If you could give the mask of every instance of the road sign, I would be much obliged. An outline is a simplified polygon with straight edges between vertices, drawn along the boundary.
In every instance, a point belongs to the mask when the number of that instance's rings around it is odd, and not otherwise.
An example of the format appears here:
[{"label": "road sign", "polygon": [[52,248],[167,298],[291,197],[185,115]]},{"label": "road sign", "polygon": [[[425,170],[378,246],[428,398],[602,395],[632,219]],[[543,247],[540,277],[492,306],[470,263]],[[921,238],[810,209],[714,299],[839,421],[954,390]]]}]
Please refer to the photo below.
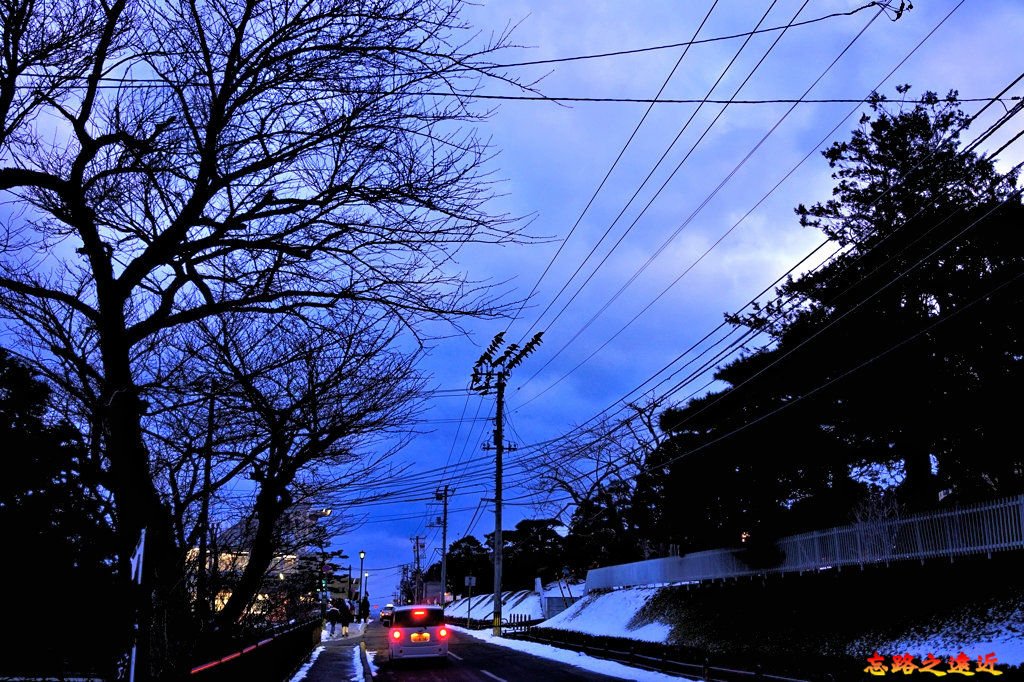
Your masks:
[{"label": "road sign", "polygon": [[476,580],[475,576],[466,576],[465,579],[465,586],[467,586],[471,587],[476,585]]}]

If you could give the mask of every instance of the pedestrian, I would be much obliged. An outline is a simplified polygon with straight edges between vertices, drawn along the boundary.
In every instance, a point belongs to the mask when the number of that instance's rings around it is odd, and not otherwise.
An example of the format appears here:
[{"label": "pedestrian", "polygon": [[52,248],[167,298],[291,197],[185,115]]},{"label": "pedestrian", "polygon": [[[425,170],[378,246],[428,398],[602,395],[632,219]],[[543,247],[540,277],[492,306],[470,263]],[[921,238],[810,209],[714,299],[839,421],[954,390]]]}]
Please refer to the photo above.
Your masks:
[{"label": "pedestrian", "polygon": [[347,637],[349,633],[349,627],[354,619],[354,615],[348,604],[342,601],[339,617],[342,628],[342,636]]},{"label": "pedestrian", "polygon": [[368,591],[363,597],[359,607],[359,617],[362,622],[365,623],[367,622],[370,610],[370,604],[368,595]]},{"label": "pedestrian", "polygon": [[[326,616],[329,626],[329,635],[334,637],[336,624],[338,623],[342,615],[340,609],[332,603],[330,607],[326,612]],[[343,626],[343,631],[347,629],[347,626]]]}]

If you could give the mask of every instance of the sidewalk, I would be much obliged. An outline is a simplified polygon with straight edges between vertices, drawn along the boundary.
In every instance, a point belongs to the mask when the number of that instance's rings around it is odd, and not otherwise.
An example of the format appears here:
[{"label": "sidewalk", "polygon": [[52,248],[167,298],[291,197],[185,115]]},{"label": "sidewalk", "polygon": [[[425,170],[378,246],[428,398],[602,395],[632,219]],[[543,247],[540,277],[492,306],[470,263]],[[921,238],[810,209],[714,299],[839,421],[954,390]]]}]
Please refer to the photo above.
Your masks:
[{"label": "sidewalk", "polygon": [[359,644],[363,639],[364,624],[353,624],[349,627],[349,636],[341,637],[341,626],[337,624],[334,637],[328,635],[329,630],[324,628],[321,644],[316,648],[311,656],[311,662],[301,668],[290,681],[294,682],[371,682],[364,676]]}]

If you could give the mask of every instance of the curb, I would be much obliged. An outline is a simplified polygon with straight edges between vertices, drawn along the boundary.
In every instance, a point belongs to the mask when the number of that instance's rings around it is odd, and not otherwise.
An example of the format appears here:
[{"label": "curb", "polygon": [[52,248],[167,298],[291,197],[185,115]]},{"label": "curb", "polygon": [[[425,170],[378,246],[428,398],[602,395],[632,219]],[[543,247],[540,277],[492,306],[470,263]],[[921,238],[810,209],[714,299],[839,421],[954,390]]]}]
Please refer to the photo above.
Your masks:
[{"label": "curb", "polygon": [[372,680],[374,676],[368,660],[368,657],[366,649],[365,641],[360,641],[359,645],[360,653],[360,657],[363,669],[364,676],[364,680]]}]

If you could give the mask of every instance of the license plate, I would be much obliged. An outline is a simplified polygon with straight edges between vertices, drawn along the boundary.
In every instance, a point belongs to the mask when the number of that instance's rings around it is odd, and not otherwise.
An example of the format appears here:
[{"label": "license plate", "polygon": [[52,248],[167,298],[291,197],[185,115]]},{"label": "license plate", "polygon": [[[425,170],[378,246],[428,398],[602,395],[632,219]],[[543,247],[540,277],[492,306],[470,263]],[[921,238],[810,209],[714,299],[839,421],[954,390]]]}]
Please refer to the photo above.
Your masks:
[{"label": "license plate", "polygon": [[412,642],[418,643],[430,641],[430,633],[412,633],[410,638]]}]

